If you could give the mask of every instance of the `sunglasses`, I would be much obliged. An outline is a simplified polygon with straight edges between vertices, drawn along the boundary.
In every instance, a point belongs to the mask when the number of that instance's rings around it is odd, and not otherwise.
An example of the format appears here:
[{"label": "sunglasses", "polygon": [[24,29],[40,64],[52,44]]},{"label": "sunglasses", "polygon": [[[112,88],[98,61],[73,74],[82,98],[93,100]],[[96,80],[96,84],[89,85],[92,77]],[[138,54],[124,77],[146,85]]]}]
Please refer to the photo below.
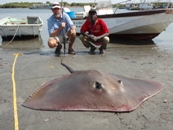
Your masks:
[{"label": "sunglasses", "polygon": [[54,4],[51,6],[61,6],[58,4]]},{"label": "sunglasses", "polygon": [[54,9],[60,10],[60,8],[55,8],[52,10],[56,10]]}]

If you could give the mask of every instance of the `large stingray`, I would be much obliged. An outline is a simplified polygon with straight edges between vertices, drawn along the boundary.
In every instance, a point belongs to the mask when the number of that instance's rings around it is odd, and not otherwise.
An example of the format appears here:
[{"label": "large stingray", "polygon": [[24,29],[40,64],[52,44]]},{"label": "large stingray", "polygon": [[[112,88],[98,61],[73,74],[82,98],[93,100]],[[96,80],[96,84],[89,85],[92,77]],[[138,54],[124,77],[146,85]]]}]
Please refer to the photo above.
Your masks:
[{"label": "large stingray", "polygon": [[63,63],[60,64],[64,65],[71,73],[62,77],[56,78],[44,84],[29,97],[23,104],[25,107],[38,110],[49,110],[53,111],[60,110],[76,110],[97,111],[121,112],[126,112],[131,111],[137,108],[142,102],[156,94],[165,88],[158,82],[124,77],[119,75],[106,73],[95,70],[78,71],[74,71]]}]

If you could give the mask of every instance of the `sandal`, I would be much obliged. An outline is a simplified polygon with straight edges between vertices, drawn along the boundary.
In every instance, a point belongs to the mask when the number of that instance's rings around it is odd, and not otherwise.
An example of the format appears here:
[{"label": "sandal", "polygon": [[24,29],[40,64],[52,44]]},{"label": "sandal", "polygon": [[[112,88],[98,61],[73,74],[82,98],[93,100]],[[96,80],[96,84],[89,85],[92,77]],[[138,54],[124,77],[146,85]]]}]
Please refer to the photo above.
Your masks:
[{"label": "sandal", "polygon": [[95,48],[92,44],[90,50],[88,53],[92,55],[93,55],[95,50],[96,50],[96,46]]},{"label": "sandal", "polygon": [[72,49],[68,49],[68,54],[72,54],[75,55],[76,54],[74,50]]},{"label": "sandal", "polygon": [[100,50],[100,54],[104,54],[105,52],[101,46],[99,49]]},{"label": "sandal", "polygon": [[62,45],[60,44],[56,47],[55,52],[55,54],[59,55],[61,53],[60,49],[61,51]]}]

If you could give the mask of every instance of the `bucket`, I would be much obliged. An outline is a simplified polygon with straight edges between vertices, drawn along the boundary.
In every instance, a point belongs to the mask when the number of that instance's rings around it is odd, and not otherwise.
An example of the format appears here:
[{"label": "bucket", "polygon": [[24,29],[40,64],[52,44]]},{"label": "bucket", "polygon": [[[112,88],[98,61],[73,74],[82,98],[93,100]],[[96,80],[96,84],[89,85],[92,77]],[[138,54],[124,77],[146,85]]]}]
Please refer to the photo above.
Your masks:
[{"label": "bucket", "polygon": [[69,16],[71,18],[75,18],[76,17],[74,11],[70,11],[72,12],[66,12]]}]

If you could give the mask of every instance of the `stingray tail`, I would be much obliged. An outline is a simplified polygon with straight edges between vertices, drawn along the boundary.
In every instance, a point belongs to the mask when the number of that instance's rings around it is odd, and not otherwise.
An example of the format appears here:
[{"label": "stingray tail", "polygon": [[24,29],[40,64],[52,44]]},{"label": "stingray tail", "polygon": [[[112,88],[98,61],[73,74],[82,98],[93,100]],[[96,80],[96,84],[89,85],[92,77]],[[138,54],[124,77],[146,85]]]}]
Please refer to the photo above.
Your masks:
[{"label": "stingray tail", "polygon": [[61,65],[62,65],[68,69],[70,73],[73,73],[74,71],[72,68],[63,63],[63,59],[61,59]]}]

